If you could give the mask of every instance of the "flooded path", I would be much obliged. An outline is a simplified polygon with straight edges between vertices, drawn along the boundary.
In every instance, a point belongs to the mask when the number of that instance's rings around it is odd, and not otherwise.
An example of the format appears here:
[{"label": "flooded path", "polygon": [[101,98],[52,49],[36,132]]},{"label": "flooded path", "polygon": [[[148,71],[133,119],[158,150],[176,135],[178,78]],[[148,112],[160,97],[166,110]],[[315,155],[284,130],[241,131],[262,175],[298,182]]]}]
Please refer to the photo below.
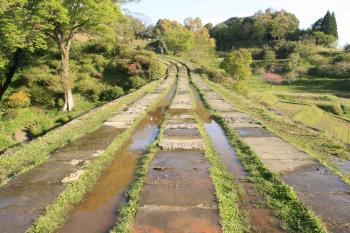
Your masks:
[{"label": "flooded path", "polygon": [[145,113],[150,106],[155,103],[160,96],[165,93],[174,82],[176,78],[176,72],[174,67],[169,72],[169,77],[153,92],[147,94],[143,97],[136,101],[123,112],[119,113],[114,117],[108,120],[102,127],[91,133],[69,144],[65,147],[56,151],[47,162],[13,179],[6,185],[0,189],[0,233],[22,233],[28,228],[39,215],[43,214],[46,207],[53,202],[66,187],[68,183],[75,181],[83,172],[84,167],[93,159],[101,154],[114,140],[119,135],[135,121],[137,117]]},{"label": "flooded path", "polygon": [[108,232],[111,227],[115,224],[117,217],[117,210],[125,200],[125,195],[130,185],[135,179],[135,174],[138,167],[138,163],[143,154],[145,149],[155,140],[159,130],[159,126],[162,122],[164,118],[166,109],[170,104],[176,90],[175,84],[168,95],[162,100],[157,109],[149,113],[147,118],[142,121],[136,129],[133,135],[123,148],[118,152],[115,160],[107,170],[93,189],[87,196],[85,200],[72,211],[64,227],[57,232],[62,233],[101,233]]},{"label": "flooded path", "polygon": [[209,172],[210,164],[205,158],[203,152],[204,145],[199,133],[193,116],[191,99],[186,70],[182,67],[179,80],[177,93],[170,108],[170,115],[166,120],[164,126],[164,133],[159,144],[162,150],[156,154],[152,162],[143,187],[138,211],[132,229],[133,233],[145,232],[149,233],[170,232],[192,232],[215,233],[221,232],[215,190],[210,178]]},{"label": "flooded path", "polygon": [[[196,104],[196,113],[204,123],[205,129],[209,136],[216,150],[228,171],[232,173],[236,179],[236,182],[242,186],[244,193],[241,198],[241,203],[239,203],[239,209],[248,215],[249,223],[252,231],[262,233],[280,233],[285,232],[282,227],[282,221],[276,217],[272,209],[271,209],[260,204],[264,202],[261,196],[256,190],[253,183],[249,182],[248,178],[249,174],[248,175],[237,156],[235,151],[230,144],[223,130],[216,121],[210,118],[210,114],[201,100],[199,95],[193,87],[193,92],[195,96]],[[210,97],[215,99],[215,95]]]},{"label": "flooded path", "polygon": [[316,213],[326,224],[329,231],[337,233],[350,232],[350,187],[342,181],[340,177],[336,175],[310,156],[291,145],[254,122],[252,118],[246,114],[235,111],[233,107],[201,80],[195,74],[193,79],[196,85],[201,91],[211,107],[217,111],[226,121],[237,132],[244,142],[248,144],[257,154],[265,165],[273,172],[280,174],[280,178],[287,184],[293,187],[302,203]]}]

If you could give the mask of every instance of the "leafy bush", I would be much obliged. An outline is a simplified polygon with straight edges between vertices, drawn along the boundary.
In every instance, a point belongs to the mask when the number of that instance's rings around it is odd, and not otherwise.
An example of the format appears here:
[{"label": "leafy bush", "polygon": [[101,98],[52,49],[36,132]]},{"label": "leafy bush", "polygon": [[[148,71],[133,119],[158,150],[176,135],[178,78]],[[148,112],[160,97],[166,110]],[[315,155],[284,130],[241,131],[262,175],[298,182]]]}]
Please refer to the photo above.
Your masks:
[{"label": "leafy bush", "polygon": [[77,82],[75,90],[78,92],[80,92],[82,96],[91,101],[95,102],[99,100],[99,96],[103,90],[104,89],[104,85],[96,79],[90,77],[86,78],[85,76],[85,78]]},{"label": "leafy bush", "polygon": [[322,109],[326,111],[340,116],[344,114],[342,107],[340,103],[334,103],[327,102],[323,103],[317,103],[317,106]]},{"label": "leafy bush", "polygon": [[328,65],[330,63],[330,59],[326,57],[319,54],[314,54],[309,57],[309,60],[311,64],[317,66]]},{"label": "leafy bush", "polygon": [[3,114],[2,118],[4,121],[17,118],[19,115],[18,111],[16,110],[18,109],[9,109]]},{"label": "leafy bush", "polygon": [[87,64],[82,65],[80,70],[82,71],[80,72],[85,72],[90,74],[92,76],[96,76],[96,75],[98,72],[95,66],[94,65],[90,63],[85,63]]},{"label": "leafy bush", "polygon": [[320,77],[346,78],[350,77],[350,63],[346,62],[338,62],[334,64],[332,64],[319,66],[313,67],[309,69],[309,74],[312,75]]},{"label": "leafy bush", "polygon": [[336,62],[350,62],[350,53],[342,53],[335,57],[333,61]]},{"label": "leafy bush", "polygon": [[146,81],[144,79],[139,76],[134,76],[130,78],[132,88],[138,88],[146,84]]},{"label": "leafy bush", "polygon": [[290,55],[296,52],[296,50],[297,46],[295,42],[289,41],[282,41],[278,42],[275,49],[276,51],[276,55],[278,59],[285,59],[289,58]]},{"label": "leafy bush", "polygon": [[19,90],[19,91],[13,93],[7,98],[6,102],[6,106],[10,108],[19,108],[28,107],[30,104],[30,98],[28,94],[28,93],[23,90]]},{"label": "leafy bush", "polygon": [[36,137],[41,135],[51,129],[55,126],[53,119],[48,116],[44,116],[46,117],[41,117],[35,120],[28,128],[29,131],[31,135]]},{"label": "leafy bush", "polygon": [[124,95],[124,92],[122,88],[117,86],[113,87],[111,87],[103,91],[100,95],[100,100],[103,101],[111,101],[116,99]]},{"label": "leafy bush", "polygon": [[30,89],[30,94],[32,102],[32,104],[46,107],[52,109],[52,108],[61,107],[59,104],[59,99],[64,97],[63,96],[61,93],[55,92],[51,90],[46,87],[44,87],[37,85],[33,85]]}]

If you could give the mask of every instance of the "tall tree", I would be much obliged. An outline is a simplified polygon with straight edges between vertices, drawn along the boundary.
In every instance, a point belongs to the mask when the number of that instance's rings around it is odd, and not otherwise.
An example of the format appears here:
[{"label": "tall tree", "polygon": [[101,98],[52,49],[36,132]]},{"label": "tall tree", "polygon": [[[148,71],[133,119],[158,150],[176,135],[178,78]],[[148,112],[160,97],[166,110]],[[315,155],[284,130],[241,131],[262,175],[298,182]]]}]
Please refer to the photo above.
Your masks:
[{"label": "tall tree", "polygon": [[186,28],[194,32],[198,31],[203,27],[202,20],[198,17],[194,18],[194,19],[190,17],[184,20],[184,24]]},{"label": "tall tree", "polygon": [[35,30],[43,32],[48,38],[54,40],[58,45],[61,56],[61,80],[65,98],[64,111],[73,111],[74,103],[72,91],[72,81],[70,77],[69,65],[71,44],[74,37],[77,33],[93,33],[98,36],[112,38],[114,28],[118,18],[122,16],[122,14],[117,4],[111,0],[29,0],[29,6],[28,8],[33,16],[33,25]]},{"label": "tall tree", "polygon": [[32,17],[28,12],[26,8],[27,0],[5,0],[0,3],[0,100],[1,100],[12,81],[20,63],[22,53],[24,50],[28,50],[32,51],[35,47],[42,47],[46,44],[40,33],[34,33],[31,26],[30,21]]},{"label": "tall tree", "polygon": [[240,49],[227,54],[221,65],[222,68],[235,79],[236,79],[238,83],[240,81],[249,78],[252,74],[251,70],[252,58],[251,53],[246,49]]},{"label": "tall tree", "polygon": [[332,35],[338,38],[337,25],[336,18],[334,12],[332,13],[328,10],[326,14],[323,18],[321,25],[320,30],[321,31],[328,35]]}]

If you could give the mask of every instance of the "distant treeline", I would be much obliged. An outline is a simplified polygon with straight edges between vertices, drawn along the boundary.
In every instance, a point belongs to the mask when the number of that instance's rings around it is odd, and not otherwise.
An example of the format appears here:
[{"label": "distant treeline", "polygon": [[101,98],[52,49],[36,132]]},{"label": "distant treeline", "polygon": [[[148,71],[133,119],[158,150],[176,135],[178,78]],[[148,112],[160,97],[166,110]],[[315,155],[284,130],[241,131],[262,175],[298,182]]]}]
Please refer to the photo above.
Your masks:
[{"label": "distant treeline", "polygon": [[249,17],[233,17],[223,22],[216,25],[215,27],[211,24],[204,25],[209,29],[211,37],[215,38],[218,51],[225,51],[240,47],[247,47],[273,43],[282,39],[295,41],[302,40],[313,40],[315,44],[327,46],[333,46],[338,37],[336,19],[335,14],[328,11],[325,16],[316,21],[309,29],[303,30],[299,29],[299,20],[295,15],[284,10],[275,11],[268,9],[264,12],[260,11]]}]

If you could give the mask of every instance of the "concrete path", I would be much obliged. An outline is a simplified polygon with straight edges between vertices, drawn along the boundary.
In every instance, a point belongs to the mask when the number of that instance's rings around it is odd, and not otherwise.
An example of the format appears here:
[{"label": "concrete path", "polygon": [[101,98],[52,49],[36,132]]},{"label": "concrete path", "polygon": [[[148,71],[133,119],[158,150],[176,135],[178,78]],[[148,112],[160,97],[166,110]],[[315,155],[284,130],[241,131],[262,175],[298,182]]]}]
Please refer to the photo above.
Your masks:
[{"label": "concrete path", "polygon": [[184,67],[181,67],[177,93],[170,108],[171,115],[165,120],[165,130],[162,138],[160,142],[161,151],[157,154],[150,165],[150,169],[147,175],[145,184],[142,190],[140,204],[133,226],[132,233],[158,233],[163,232],[169,233],[190,232],[219,233],[221,230],[216,198],[215,189],[210,179],[209,170],[210,166],[203,153],[203,142],[201,138],[192,114],[192,105],[187,76]]},{"label": "concrete path", "polygon": [[113,140],[132,124],[136,117],[143,113],[175,82],[176,76],[176,69],[174,67],[170,69],[169,77],[155,91],[148,94],[138,100],[122,112],[107,121],[101,128],[69,144],[53,153],[47,162],[35,168],[28,172],[13,179],[5,186],[0,189],[0,233],[23,233],[33,222],[38,216],[42,214],[47,206],[54,201],[61,192],[66,188],[67,184],[78,179],[80,175],[84,173],[84,166],[89,163],[92,159],[99,155],[111,144]]},{"label": "concrete path", "polygon": [[350,187],[331,171],[307,154],[301,151],[259,125],[248,115],[234,110],[234,107],[223,99],[218,93],[216,93],[195,74],[193,74],[192,79],[195,84],[203,94],[212,109],[216,110],[239,135],[257,154],[265,165],[273,172],[279,173],[282,180],[289,185],[294,188],[303,204],[319,215],[326,224],[329,231],[337,233],[350,232]]}]

